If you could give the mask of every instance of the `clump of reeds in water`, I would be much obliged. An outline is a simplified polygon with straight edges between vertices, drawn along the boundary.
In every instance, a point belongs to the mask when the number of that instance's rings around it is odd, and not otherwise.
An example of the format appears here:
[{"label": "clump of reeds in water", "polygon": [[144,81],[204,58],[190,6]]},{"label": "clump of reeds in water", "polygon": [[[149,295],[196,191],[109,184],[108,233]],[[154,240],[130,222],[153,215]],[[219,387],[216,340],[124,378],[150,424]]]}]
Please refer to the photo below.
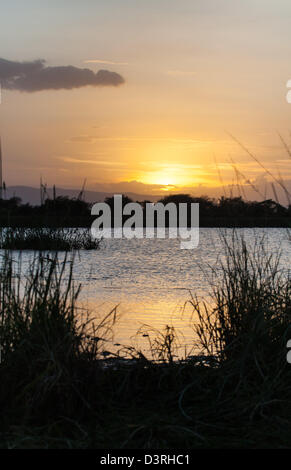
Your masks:
[{"label": "clump of reeds in water", "polygon": [[88,250],[95,250],[99,248],[101,239],[93,238],[90,229],[68,228],[48,228],[44,227],[36,228],[16,228],[8,227],[0,229],[0,248],[4,249],[19,250],[57,251]]}]

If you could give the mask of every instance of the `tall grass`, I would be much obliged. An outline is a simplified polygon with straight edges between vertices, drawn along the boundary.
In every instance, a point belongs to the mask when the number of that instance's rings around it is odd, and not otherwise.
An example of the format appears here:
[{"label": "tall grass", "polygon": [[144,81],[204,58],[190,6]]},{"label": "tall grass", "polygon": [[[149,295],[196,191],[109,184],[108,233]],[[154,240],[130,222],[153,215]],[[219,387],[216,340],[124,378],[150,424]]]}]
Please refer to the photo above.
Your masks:
[{"label": "tall grass", "polygon": [[24,278],[23,269],[19,260],[14,260],[10,252],[6,252],[2,259],[0,273],[0,342],[1,346],[0,387],[0,400],[2,411],[2,423],[17,424],[29,423],[34,425],[47,423],[62,416],[80,416],[90,408],[83,392],[90,382],[90,373],[98,373],[98,359],[102,358],[103,345],[115,319],[114,312],[101,321],[97,322],[82,310],[76,304],[80,289],[74,285],[72,280],[73,258],[59,262],[56,256],[50,257],[39,255],[35,256]]},{"label": "tall grass", "polygon": [[221,281],[214,287],[212,303],[200,302],[194,295],[190,301],[193,307],[193,341],[199,349],[196,357],[178,360],[176,355],[178,344],[175,329],[167,327],[160,333],[144,326],[137,334],[148,335],[151,353],[147,356],[139,349],[125,346],[114,352],[110,350],[112,328],[118,328],[116,309],[102,321],[98,321],[78,308],[79,287],[72,282],[73,258],[67,258],[60,264],[57,257],[36,256],[23,281],[21,267],[14,261],[11,252],[4,254],[0,268],[0,307],[1,317],[0,334],[2,349],[0,369],[0,403],[2,419],[0,425],[0,446],[6,447],[194,448],[209,447],[289,447],[291,443],[291,367],[286,360],[286,342],[291,337],[290,322],[290,280],[280,271],[278,257],[269,255],[260,242],[250,250],[243,240],[234,235],[233,241],[226,243],[226,257],[220,268],[222,273]]},{"label": "tall grass", "polygon": [[[194,310],[194,315],[198,320],[194,329],[198,335],[203,352],[207,354],[215,354],[221,363],[231,360],[246,362],[250,359],[253,364],[258,366],[259,362],[269,365],[273,358],[281,360],[285,352],[286,340],[291,334],[291,280],[285,272],[280,267],[280,255],[267,252],[265,248],[264,238],[257,240],[252,248],[248,247],[246,241],[234,230],[231,241],[222,235],[225,252],[224,260],[213,270],[216,280],[212,293],[211,306],[199,303],[193,296],[190,302]],[[216,275],[218,268],[221,274],[221,282]]]}]

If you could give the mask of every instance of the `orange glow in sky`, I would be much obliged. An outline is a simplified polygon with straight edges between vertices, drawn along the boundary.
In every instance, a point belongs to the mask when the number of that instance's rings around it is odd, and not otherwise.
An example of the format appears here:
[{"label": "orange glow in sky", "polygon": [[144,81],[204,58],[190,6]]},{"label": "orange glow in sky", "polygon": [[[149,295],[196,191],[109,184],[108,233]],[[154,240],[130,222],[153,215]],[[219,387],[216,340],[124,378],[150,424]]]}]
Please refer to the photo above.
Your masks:
[{"label": "orange glow in sky", "polygon": [[[176,190],[189,192],[196,188],[207,191],[223,184],[235,184],[234,161],[245,180],[259,181],[263,170],[228,136],[227,131],[236,136],[272,171],[278,171],[291,181],[291,167],[276,133],[277,129],[289,139],[291,108],[286,101],[286,81],[291,78],[291,31],[290,27],[291,3],[284,0],[264,3],[260,0],[233,2],[222,0],[218,3],[206,0],[169,0],[136,2],[125,0],[72,2],[69,9],[65,0],[53,0],[48,4],[12,0],[1,9],[2,58],[21,62],[44,58],[49,66],[66,66],[89,69],[95,73],[102,69],[119,74],[125,81],[117,86],[83,86],[70,89],[46,89],[34,92],[23,92],[3,89],[0,110],[0,125],[3,147],[5,179],[8,185],[27,185],[38,187],[40,176],[50,185],[55,184],[60,187],[79,188],[86,177],[88,189],[110,191],[116,189],[153,194]],[[34,22],[32,11],[37,14],[38,22]]]}]

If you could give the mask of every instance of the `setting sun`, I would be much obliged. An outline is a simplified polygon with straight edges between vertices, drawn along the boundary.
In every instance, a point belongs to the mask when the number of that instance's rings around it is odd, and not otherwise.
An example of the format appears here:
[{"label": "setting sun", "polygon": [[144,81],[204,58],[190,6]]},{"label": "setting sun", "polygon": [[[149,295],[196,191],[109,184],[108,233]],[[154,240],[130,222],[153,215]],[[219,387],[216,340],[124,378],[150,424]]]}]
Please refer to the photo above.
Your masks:
[{"label": "setting sun", "polygon": [[162,172],[155,172],[151,173],[146,177],[142,179],[142,183],[154,184],[166,186],[173,186],[182,185],[184,182],[179,177],[174,175],[169,169],[168,171]]}]

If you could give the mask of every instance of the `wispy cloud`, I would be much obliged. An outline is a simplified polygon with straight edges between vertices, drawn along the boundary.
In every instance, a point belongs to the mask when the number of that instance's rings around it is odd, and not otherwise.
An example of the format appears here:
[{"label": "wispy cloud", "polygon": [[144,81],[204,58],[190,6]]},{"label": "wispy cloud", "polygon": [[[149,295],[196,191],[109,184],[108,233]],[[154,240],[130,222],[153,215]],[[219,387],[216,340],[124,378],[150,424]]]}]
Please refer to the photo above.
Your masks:
[{"label": "wispy cloud", "polygon": [[85,60],[84,63],[95,63],[99,64],[114,65],[129,65],[129,63],[127,62],[122,62],[114,61],[99,59],[88,59],[90,60]]},{"label": "wispy cloud", "polygon": [[81,135],[79,136],[75,136],[70,138],[68,142],[81,143],[94,143],[96,141],[96,137],[95,136],[85,135]]},{"label": "wispy cloud", "polygon": [[205,139],[186,138],[158,137],[131,137],[127,136],[121,137],[111,137],[93,136],[89,136],[84,135],[80,136],[74,136],[69,140],[74,142],[78,141],[89,142],[105,141],[112,142],[146,142],[169,143],[179,145],[187,144],[200,146],[209,145],[219,142],[220,143],[225,143],[229,144],[229,140]]},{"label": "wispy cloud", "polygon": [[87,164],[91,164],[101,166],[112,166],[117,167],[126,165],[126,163],[122,162],[100,160],[82,159],[79,158],[62,156],[63,157],[59,157],[62,161],[70,163]]},{"label": "wispy cloud", "polygon": [[173,76],[195,76],[197,72],[193,71],[178,70],[180,69],[177,70],[168,70],[167,73],[168,75]]}]

